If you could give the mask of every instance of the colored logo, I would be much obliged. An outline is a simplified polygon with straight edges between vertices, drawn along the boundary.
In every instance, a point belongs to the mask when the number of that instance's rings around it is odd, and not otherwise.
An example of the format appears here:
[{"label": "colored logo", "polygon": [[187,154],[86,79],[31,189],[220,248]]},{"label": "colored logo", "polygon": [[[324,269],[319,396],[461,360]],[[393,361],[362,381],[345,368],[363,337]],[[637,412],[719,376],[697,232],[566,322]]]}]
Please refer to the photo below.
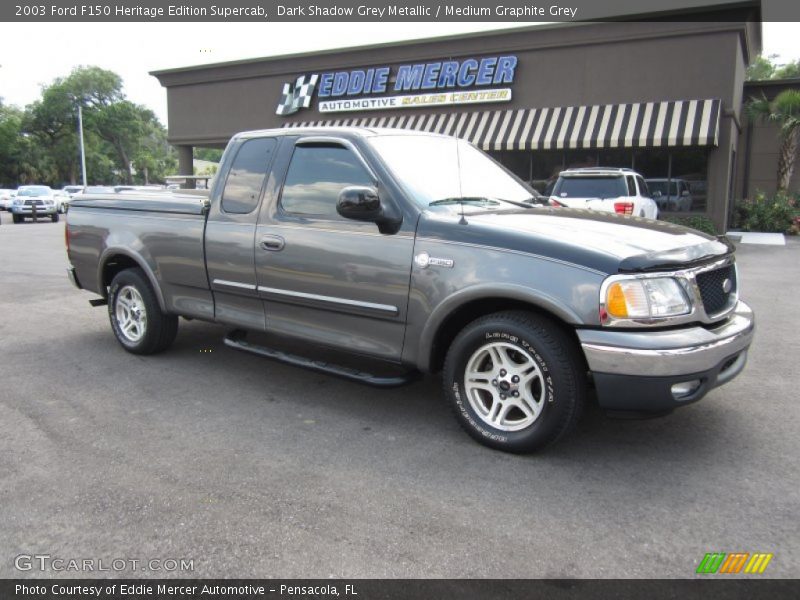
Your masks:
[{"label": "colored logo", "polygon": [[716,553],[706,553],[704,557],[697,568],[696,573],[701,574],[763,574],[775,554],[769,553],[730,553],[718,552]]},{"label": "colored logo", "polygon": [[315,90],[319,100],[319,111],[324,113],[372,110],[383,110],[465,104],[508,102],[512,100],[512,89],[504,86],[514,82],[517,65],[517,56],[505,55],[401,65],[396,67],[387,66],[319,73],[298,77],[294,84],[285,82],[276,115],[290,115],[310,106]]},{"label": "colored logo", "polygon": [[313,74],[308,76],[301,76],[297,78],[294,84],[289,83],[285,83],[283,87],[281,98],[276,110],[276,114],[281,115],[289,115],[297,112],[302,108],[309,108],[318,79],[318,74]]}]

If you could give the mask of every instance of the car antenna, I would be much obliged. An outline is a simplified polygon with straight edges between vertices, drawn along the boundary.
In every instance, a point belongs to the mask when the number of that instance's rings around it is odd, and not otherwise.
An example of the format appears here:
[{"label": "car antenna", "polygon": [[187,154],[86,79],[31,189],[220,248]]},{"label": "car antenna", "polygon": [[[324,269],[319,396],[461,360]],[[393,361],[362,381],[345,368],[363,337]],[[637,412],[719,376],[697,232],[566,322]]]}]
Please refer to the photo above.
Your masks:
[{"label": "car antenna", "polygon": [[465,218],[463,196],[463,191],[461,185],[461,178],[460,157],[459,144],[460,140],[456,140],[457,171],[458,175],[459,189],[459,194],[460,216],[459,225],[467,225],[468,223]]}]

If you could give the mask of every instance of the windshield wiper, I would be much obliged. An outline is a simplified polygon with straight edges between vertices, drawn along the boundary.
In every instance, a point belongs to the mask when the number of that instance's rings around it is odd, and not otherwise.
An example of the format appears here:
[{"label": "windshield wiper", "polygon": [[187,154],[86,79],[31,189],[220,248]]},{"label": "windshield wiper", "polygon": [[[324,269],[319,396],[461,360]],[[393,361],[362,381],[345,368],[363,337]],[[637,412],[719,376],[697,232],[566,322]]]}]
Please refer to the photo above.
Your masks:
[{"label": "windshield wiper", "polygon": [[496,201],[490,199],[485,197],[452,197],[431,201],[428,206],[448,205],[452,204],[469,203],[492,204],[496,204]]},{"label": "windshield wiper", "polygon": [[452,197],[431,201],[428,206],[450,205],[454,204],[469,203],[481,204],[491,206],[495,206],[501,203],[505,203],[525,208],[533,208],[532,204],[526,201],[515,201],[499,198],[477,197]]}]

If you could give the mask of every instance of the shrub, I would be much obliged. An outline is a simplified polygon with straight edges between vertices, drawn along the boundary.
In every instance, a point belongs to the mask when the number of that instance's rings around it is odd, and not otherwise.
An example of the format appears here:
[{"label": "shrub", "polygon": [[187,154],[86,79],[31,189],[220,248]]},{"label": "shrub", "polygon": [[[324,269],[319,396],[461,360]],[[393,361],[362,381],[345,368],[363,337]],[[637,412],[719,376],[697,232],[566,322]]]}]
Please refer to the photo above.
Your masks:
[{"label": "shrub", "polygon": [[709,218],[699,215],[693,215],[695,216],[677,217],[666,217],[662,220],[676,224],[695,229],[711,235],[717,235],[718,233],[714,224]]},{"label": "shrub", "polygon": [[754,199],[743,199],[736,205],[734,219],[734,227],[743,231],[772,232],[796,234],[799,224],[797,220],[800,215],[800,208],[797,195],[791,195],[784,193],[778,193],[771,198],[759,191]]}]

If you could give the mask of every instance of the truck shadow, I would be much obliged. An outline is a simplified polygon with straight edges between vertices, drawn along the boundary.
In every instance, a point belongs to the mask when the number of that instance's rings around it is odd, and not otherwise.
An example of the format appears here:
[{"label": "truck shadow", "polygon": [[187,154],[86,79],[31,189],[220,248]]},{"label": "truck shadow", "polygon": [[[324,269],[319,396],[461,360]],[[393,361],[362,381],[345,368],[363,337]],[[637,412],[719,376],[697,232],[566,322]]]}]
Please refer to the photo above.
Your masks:
[{"label": "truck shadow", "polygon": [[[442,396],[441,379],[438,375],[428,375],[406,386],[384,389],[369,386],[230,349],[221,342],[223,329],[218,326],[195,322],[182,322],[179,337],[170,355],[181,361],[196,361],[207,365],[209,356],[219,372],[214,375],[230,379],[232,385],[257,371],[262,385],[269,388],[272,401],[296,403],[297,407],[310,412],[329,411],[343,417],[354,414],[372,430],[382,428],[395,438],[411,440],[418,444],[444,445],[450,453],[463,451],[470,456],[478,449],[482,456],[532,462],[543,460],[581,461],[588,464],[625,464],[633,468],[642,463],[686,470],[713,460],[717,456],[731,457],[731,441],[741,448],[748,445],[748,429],[740,414],[725,408],[725,389],[713,391],[704,401],[659,418],[634,420],[611,418],[599,407],[591,396],[575,432],[551,448],[531,456],[513,456],[483,448],[470,439],[460,428]],[[284,397],[289,390],[291,398]]]}]

